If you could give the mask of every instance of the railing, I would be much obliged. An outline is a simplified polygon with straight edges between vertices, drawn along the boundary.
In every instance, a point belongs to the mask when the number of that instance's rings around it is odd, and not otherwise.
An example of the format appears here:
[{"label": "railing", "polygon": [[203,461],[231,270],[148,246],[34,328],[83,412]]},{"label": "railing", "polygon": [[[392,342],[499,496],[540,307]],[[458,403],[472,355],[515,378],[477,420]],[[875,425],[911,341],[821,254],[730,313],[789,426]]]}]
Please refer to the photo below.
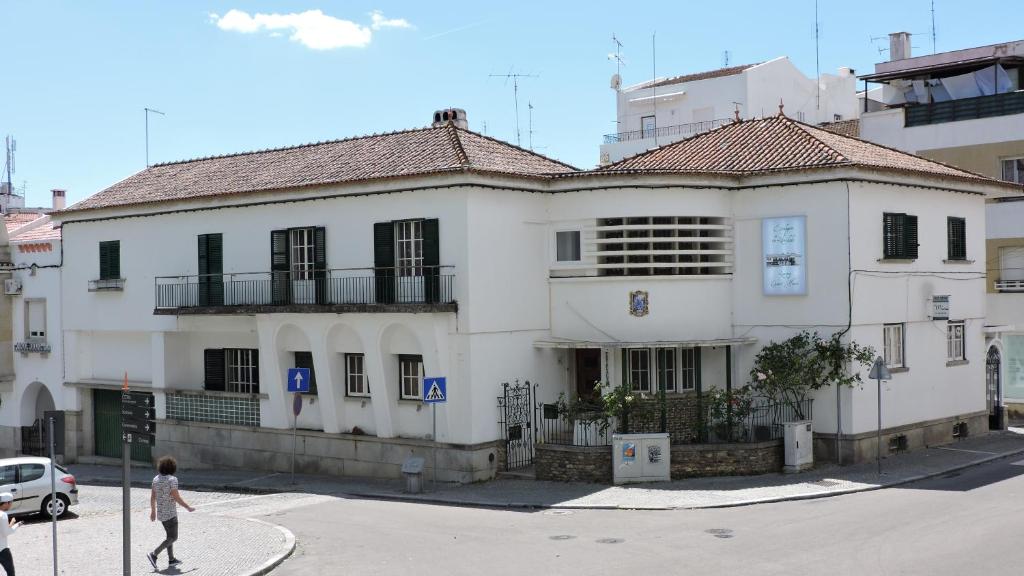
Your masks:
[{"label": "railing", "polygon": [[224,424],[253,427],[260,427],[260,401],[258,395],[208,394],[198,390],[194,393],[168,392],[166,396],[166,418],[173,420]]},{"label": "railing", "polygon": [[606,421],[597,407],[590,412],[583,411],[575,418],[571,419],[558,412],[557,405],[553,404],[541,404],[538,428],[538,443],[577,446],[597,446],[610,445],[612,436],[616,431],[615,421],[610,420]]},{"label": "railing", "polygon": [[1024,280],[1001,280],[995,282],[995,287],[998,292],[1024,292]]},{"label": "railing", "polygon": [[452,266],[420,266],[413,268],[373,268],[289,271],[158,277],[155,281],[155,300],[157,309],[212,307],[319,305],[439,304],[454,303],[454,275]]},{"label": "railing", "polygon": [[647,129],[645,129],[604,135],[604,144],[610,144],[658,137],[679,136],[687,137],[702,133],[732,122],[732,119],[716,119],[712,120]]},{"label": "railing", "polygon": [[999,94],[924,104],[908,105],[904,108],[905,122],[905,127],[910,127],[965,120],[993,117],[1024,113],[1024,90]]}]

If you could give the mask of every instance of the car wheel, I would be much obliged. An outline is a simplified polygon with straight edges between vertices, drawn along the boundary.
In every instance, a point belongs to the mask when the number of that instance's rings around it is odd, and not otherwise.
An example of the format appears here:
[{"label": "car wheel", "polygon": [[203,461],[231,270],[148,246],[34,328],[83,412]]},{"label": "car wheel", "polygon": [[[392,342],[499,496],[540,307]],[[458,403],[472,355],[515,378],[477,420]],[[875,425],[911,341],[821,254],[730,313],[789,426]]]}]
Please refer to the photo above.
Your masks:
[{"label": "car wheel", "polygon": [[[68,502],[65,496],[59,494],[57,495],[56,512],[57,517],[61,517],[67,512]],[[52,516],[53,512],[50,505],[50,496],[47,496],[44,500],[41,507],[40,513],[48,517]]]}]

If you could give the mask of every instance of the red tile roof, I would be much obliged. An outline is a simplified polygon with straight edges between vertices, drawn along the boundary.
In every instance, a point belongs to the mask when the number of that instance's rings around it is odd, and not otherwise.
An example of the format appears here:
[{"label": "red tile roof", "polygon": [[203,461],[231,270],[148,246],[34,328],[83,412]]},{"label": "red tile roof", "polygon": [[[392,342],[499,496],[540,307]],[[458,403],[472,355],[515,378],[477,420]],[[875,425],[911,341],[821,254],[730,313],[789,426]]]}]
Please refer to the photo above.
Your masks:
[{"label": "red tile roof", "polygon": [[763,119],[734,122],[704,133],[599,168],[596,173],[689,173],[743,175],[833,167],[859,167],[956,179],[1011,187],[1019,191],[1020,187],[855,138],[844,136],[805,124],[780,115]]},{"label": "red tile roof", "polygon": [[44,216],[44,214],[40,212],[9,212],[3,216],[6,229],[9,233],[30,223]]},{"label": "red tile roof", "polygon": [[444,126],[418,129],[282,148],[154,165],[68,208],[66,212],[237,194],[241,193],[450,172],[476,172],[538,177],[550,174],[577,171],[574,167],[498,140],[456,127],[450,123]]},{"label": "red tile roof", "polygon": [[823,123],[818,126],[819,127],[830,132],[859,139],[860,133],[859,134],[860,123],[859,119],[854,119]]},{"label": "red tile roof", "polygon": [[54,228],[52,221],[44,223],[24,232],[16,234],[10,238],[10,242],[36,241],[61,239],[61,228]]},{"label": "red tile roof", "polygon": [[[659,87],[709,79],[734,75],[741,73],[746,70],[760,64],[761,63],[755,63],[722,68],[703,72],[672,77],[661,80],[653,84],[653,87]],[[640,88],[650,88],[652,85],[637,87]]]}]

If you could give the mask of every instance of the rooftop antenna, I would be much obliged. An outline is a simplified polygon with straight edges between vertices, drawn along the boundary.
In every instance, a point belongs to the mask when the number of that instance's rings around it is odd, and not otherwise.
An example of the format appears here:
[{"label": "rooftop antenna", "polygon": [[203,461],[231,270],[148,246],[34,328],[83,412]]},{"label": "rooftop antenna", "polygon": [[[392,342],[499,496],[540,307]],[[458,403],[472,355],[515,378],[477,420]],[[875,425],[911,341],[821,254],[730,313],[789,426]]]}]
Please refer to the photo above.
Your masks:
[{"label": "rooftop antenna", "polygon": [[623,45],[613,32],[612,40],[616,48],[614,54],[608,54],[608,59],[616,61],[616,74],[621,76],[621,67],[625,65],[624,59],[622,58],[621,51]]},{"label": "rooftop antenna", "polygon": [[[16,171],[15,163],[16,141],[12,136],[8,135],[5,139],[6,148],[4,173],[6,174],[6,181],[3,183],[2,190],[3,195],[8,197],[14,194],[12,176]],[[0,212],[6,213],[10,198],[5,198],[0,204]]]},{"label": "rooftop antenna", "polygon": [[816,110],[820,110],[820,87],[821,83],[820,76],[820,30],[819,21],[818,0],[815,0],[815,41],[816,63]]},{"label": "rooftop antenna", "polygon": [[144,108],[145,114],[145,138],[146,160],[146,165],[147,169],[150,165],[149,158],[149,140],[148,123],[149,113],[155,113],[164,116],[166,115],[162,112],[154,109],[150,109],[148,108]]},{"label": "rooftop antenna", "polygon": [[652,95],[653,113],[655,124],[654,131],[655,147],[658,147],[657,122],[657,112],[656,81],[657,77],[656,72],[656,30],[652,34]]},{"label": "rooftop antenna", "polygon": [[528,136],[529,148],[532,152],[533,146],[532,137],[534,132],[532,126],[532,111],[534,108],[532,102],[528,101]]},{"label": "rooftop antenna", "polygon": [[933,48],[933,54],[937,53],[936,50],[936,37],[935,14],[935,4],[934,0],[931,0],[931,32]]},{"label": "rooftop antenna", "polygon": [[509,78],[513,79],[514,95],[515,124],[516,140],[516,145],[521,147],[521,140],[519,122],[518,99],[518,78],[535,78],[539,77],[538,75],[514,73],[511,67],[509,73],[503,75],[499,74],[491,74],[490,77],[504,77],[506,86]]},{"label": "rooftop antenna", "polygon": [[722,68],[728,68],[730,64],[731,58],[731,53],[728,49],[722,52]]}]

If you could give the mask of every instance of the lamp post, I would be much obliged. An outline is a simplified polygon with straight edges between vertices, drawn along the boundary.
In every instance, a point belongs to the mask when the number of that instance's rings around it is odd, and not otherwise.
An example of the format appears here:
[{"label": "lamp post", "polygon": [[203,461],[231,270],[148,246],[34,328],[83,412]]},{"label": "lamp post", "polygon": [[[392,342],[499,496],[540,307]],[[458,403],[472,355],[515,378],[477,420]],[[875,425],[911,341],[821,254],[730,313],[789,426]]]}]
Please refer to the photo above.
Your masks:
[{"label": "lamp post", "polygon": [[891,374],[885,363],[884,359],[879,356],[875,360],[870,370],[869,375],[869,379],[875,379],[877,383],[877,403],[878,407],[877,412],[878,421],[876,439],[876,453],[877,471],[880,476],[881,472],[881,409],[882,405],[881,398],[881,381],[891,379]]}]

